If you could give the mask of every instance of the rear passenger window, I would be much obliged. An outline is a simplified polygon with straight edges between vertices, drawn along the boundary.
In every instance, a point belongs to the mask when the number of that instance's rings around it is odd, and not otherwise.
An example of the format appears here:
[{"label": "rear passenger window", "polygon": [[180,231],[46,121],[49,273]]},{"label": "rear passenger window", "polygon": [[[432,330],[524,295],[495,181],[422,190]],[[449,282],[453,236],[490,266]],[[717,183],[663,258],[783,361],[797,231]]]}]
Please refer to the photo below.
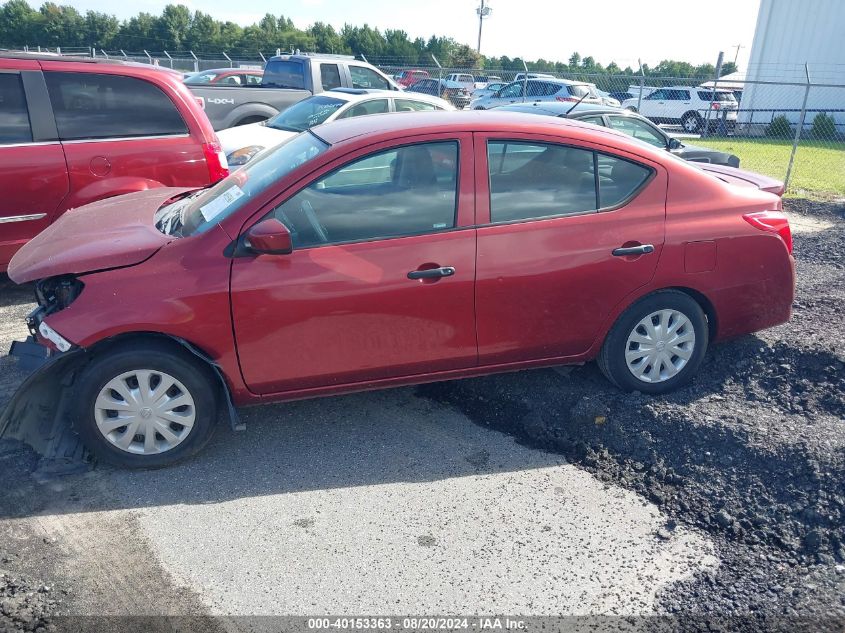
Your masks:
[{"label": "rear passenger window", "polygon": [[338,117],[339,118],[349,118],[375,114],[385,113],[389,112],[389,106],[387,98],[367,101],[357,104]]},{"label": "rear passenger window", "polygon": [[44,72],[45,78],[54,112],[60,138],[67,140],[149,136],[181,134],[189,132],[186,125],[174,104],[160,89],[151,83],[137,78],[112,75],[84,73]]},{"label": "rear passenger window", "polygon": [[448,230],[455,226],[458,156],[458,142],[448,141],[407,146],[373,154],[352,162],[313,183],[270,213],[285,224],[291,232],[294,246],[300,248],[332,243],[360,241],[414,235]]},{"label": "rear passenger window", "polygon": [[594,171],[593,152],[586,150],[557,145],[507,141],[490,141],[488,145],[488,158],[491,200],[490,209],[492,222],[504,222],[580,213],[597,209],[596,181]]},{"label": "rear passenger window", "polygon": [[19,74],[0,73],[0,144],[9,144],[29,142],[33,141],[25,97]]},{"label": "rear passenger window", "polygon": [[395,110],[398,112],[427,111],[431,111],[437,109],[434,105],[429,103],[410,99],[395,99]]},{"label": "rear passenger window", "polygon": [[488,160],[491,222],[507,222],[577,214],[615,207],[627,201],[646,183],[652,172],[649,168],[627,160],[583,149],[551,144],[514,141],[489,141],[488,146]]},{"label": "rear passenger window", "polygon": [[644,184],[651,174],[651,170],[641,165],[622,159],[598,153],[597,160],[599,179],[599,200],[600,208],[605,208],[617,206],[629,198]]},{"label": "rear passenger window", "polygon": [[320,65],[321,73],[321,82],[324,90],[330,90],[336,88],[341,87],[341,81],[338,66],[335,64],[326,64],[324,63]]}]

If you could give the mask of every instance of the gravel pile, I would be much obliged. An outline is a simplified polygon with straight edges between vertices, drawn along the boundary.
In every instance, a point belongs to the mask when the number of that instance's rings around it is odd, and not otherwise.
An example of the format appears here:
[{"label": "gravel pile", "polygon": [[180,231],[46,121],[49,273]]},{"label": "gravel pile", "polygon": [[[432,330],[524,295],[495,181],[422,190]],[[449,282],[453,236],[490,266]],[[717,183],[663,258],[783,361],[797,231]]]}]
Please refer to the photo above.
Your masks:
[{"label": "gravel pile", "polygon": [[787,210],[800,213],[812,229],[794,235],[799,279],[794,321],[778,328],[713,347],[694,384],[669,396],[656,398],[620,392],[610,387],[592,363],[582,367],[527,372],[418,387],[421,395],[456,406],[477,423],[515,435],[526,444],[559,452],[600,478],[644,494],[671,518],[654,538],[666,538],[679,523],[704,531],[714,540],[723,564],[717,570],[674,585],[661,598],[664,612],[719,618],[697,623],[695,617],[682,620],[687,629],[845,631],[845,320],[845,207],[836,204],[787,201]]},{"label": "gravel pile", "polygon": [[44,633],[57,630],[56,625],[51,622],[50,614],[56,607],[59,601],[55,597],[51,586],[34,584],[27,579],[8,572],[0,571],[0,633],[9,633],[23,631],[31,631],[37,633]]}]

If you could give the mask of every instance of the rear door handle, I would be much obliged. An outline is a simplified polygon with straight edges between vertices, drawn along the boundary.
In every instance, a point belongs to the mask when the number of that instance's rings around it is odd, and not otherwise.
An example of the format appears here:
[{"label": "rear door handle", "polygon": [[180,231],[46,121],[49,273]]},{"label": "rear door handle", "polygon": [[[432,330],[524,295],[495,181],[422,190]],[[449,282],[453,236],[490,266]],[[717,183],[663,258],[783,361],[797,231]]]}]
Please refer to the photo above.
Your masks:
[{"label": "rear door handle", "polygon": [[453,276],[456,271],[454,267],[448,266],[437,268],[411,271],[406,274],[409,279],[426,279],[446,277]]},{"label": "rear door handle", "polygon": [[650,244],[645,244],[641,245],[628,247],[623,247],[617,248],[612,251],[612,256],[622,256],[639,255],[651,253],[654,251],[654,246]]}]

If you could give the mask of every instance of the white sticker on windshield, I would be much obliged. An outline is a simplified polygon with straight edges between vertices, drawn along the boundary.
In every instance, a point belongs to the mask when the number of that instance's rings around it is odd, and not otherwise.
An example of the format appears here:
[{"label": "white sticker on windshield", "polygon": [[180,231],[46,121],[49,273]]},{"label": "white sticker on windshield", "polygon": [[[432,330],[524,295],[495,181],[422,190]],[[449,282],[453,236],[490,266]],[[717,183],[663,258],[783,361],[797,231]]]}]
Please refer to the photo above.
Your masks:
[{"label": "white sticker on windshield", "polygon": [[238,185],[234,185],[211,202],[201,207],[200,211],[203,217],[207,221],[211,221],[238,199],[245,194]]}]

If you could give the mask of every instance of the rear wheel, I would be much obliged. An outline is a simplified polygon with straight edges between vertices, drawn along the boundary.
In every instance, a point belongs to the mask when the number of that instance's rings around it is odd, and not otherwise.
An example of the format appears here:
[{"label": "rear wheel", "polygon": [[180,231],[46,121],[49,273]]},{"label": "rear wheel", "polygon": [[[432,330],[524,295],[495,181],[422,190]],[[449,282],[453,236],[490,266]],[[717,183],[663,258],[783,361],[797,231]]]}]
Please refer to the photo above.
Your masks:
[{"label": "rear wheel", "polygon": [[213,433],[216,417],[216,398],[213,375],[209,369],[188,353],[157,342],[146,342],[123,345],[105,352],[87,366],[79,380],[74,419],[77,430],[86,446],[98,459],[118,466],[130,468],[155,468],[173,464],[194,454],[205,445]]},{"label": "rear wheel", "polygon": [[706,317],[700,305],[688,295],[679,291],[668,290],[655,293],[640,300],[622,314],[606,338],[598,359],[599,367],[609,380],[626,391],[638,391],[655,394],[668,392],[685,384],[695,375],[705,355],[708,344],[708,329]]},{"label": "rear wheel", "polygon": [[703,126],[703,122],[700,116],[694,112],[686,112],[681,119],[681,124],[685,132],[692,133],[696,133],[700,132]]}]

